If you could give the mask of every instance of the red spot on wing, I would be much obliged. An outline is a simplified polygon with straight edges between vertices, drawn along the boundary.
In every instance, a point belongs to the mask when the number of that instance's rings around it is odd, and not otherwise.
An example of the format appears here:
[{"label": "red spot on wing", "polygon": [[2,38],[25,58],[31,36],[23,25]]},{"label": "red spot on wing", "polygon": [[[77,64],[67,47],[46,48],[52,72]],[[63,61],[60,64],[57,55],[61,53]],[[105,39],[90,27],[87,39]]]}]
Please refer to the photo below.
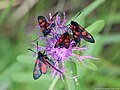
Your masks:
[{"label": "red spot on wing", "polygon": [[39,22],[42,22],[42,20],[39,20]]},{"label": "red spot on wing", "polygon": [[89,35],[87,35],[87,38],[91,38],[91,36]]},{"label": "red spot on wing", "polygon": [[68,42],[65,43],[68,47],[69,43]]},{"label": "red spot on wing", "polygon": [[82,28],[79,24],[79,29],[83,29]]},{"label": "red spot on wing", "polygon": [[71,25],[72,28],[75,28],[73,27],[75,26]]},{"label": "red spot on wing", "polygon": [[39,70],[40,70],[40,67],[37,66],[36,69]]},{"label": "red spot on wing", "polygon": [[42,61],[42,66],[41,64],[42,68],[41,66],[42,72],[42,73],[46,73],[47,69],[46,63],[45,65]]},{"label": "red spot on wing", "polygon": [[60,42],[59,41],[55,44],[59,44]]},{"label": "red spot on wing", "polygon": [[36,72],[35,70],[34,74],[38,74],[37,70]]},{"label": "red spot on wing", "polygon": [[59,42],[62,42],[63,40],[64,39],[60,38]]},{"label": "red spot on wing", "polygon": [[70,41],[69,39],[65,39],[64,42],[66,43]]},{"label": "red spot on wing", "polygon": [[46,25],[45,24],[45,22],[43,22],[39,25],[42,26]]},{"label": "red spot on wing", "polygon": [[80,35],[80,32],[76,32],[76,35]]},{"label": "red spot on wing", "polygon": [[43,28],[42,26],[41,31],[44,31],[44,27]]},{"label": "red spot on wing", "polygon": [[76,26],[73,26],[73,29],[76,29]]},{"label": "red spot on wing", "polygon": [[67,39],[70,39],[69,35],[68,37],[67,35]]},{"label": "red spot on wing", "polygon": [[39,64],[40,62],[40,60],[38,59],[36,59],[36,63]]},{"label": "red spot on wing", "polygon": [[82,35],[86,35],[86,31],[84,31],[83,30]]},{"label": "red spot on wing", "polygon": [[75,29],[74,31],[73,29],[73,33],[76,33]]},{"label": "red spot on wing", "polygon": [[75,35],[74,34],[74,38],[77,38],[79,36]]},{"label": "red spot on wing", "polygon": [[48,59],[44,58],[43,57],[44,61],[45,61]]},{"label": "red spot on wing", "polygon": [[80,34],[79,30],[78,32],[74,30],[73,29],[73,33],[76,35],[80,35]]}]

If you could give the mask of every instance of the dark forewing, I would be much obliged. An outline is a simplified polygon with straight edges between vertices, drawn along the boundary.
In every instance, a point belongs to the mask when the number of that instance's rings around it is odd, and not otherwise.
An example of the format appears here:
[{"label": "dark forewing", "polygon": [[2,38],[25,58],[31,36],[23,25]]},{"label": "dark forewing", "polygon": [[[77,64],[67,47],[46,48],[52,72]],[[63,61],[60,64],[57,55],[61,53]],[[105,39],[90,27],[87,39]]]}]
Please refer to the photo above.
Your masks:
[{"label": "dark forewing", "polygon": [[54,67],[55,64],[52,60],[45,56],[43,59],[44,59],[46,65],[54,69],[60,73],[63,74],[61,71]]},{"label": "dark forewing", "polygon": [[48,35],[50,32],[50,24],[49,24],[44,16],[38,16],[38,21],[40,28],[41,26],[41,31],[43,32],[44,36]]},{"label": "dark forewing", "polygon": [[40,69],[42,73],[42,74],[46,74],[47,70],[48,67],[46,63],[47,57],[46,55],[40,54],[42,55],[38,57],[40,61],[41,66]]},{"label": "dark forewing", "polygon": [[41,67],[41,64],[39,59],[36,59],[36,60],[33,72],[33,77],[35,80],[39,78],[42,74],[41,69],[40,71]]},{"label": "dark forewing", "polygon": [[[76,42],[76,44],[80,43],[80,39],[81,41],[80,36],[81,30],[78,29],[80,28],[74,28],[76,29],[72,29],[74,41]],[[75,27],[75,26],[74,25],[74,27]]]},{"label": "dark forewing", "polygon": [[81,37],[85,40],[89,42],[94,43],[95,41],[91,34],[87,32],[84,28],[79,25],[79,30],[82,31],[80,34]]},{"label": "dark forewing", "polygon": [[50,59],[48,59],[48,62],[53,66],[56,64]]},{"label": "dark forewing", "polygon": [[[82,35],[82,38],[87,41],[89,42],[94,43],[95,41],[91,34],[89,34],[86,30],[86,35]],[[83,30],[83,32],[84,32],[84,31]]]},{"label": "dark forewing", "polygon": [[50,67],[54,69],[60,73],[63,74],[61,71],[54,67],[54,65],[55,65],[53,61],[49,59],[49,60],[46,61],[46,64]]},{"label": "dark forewing", "polygon": [[46,18],[43,16],[38,16],[38,21],[40,25],[42,22],[47,22]]},{"label": "dark forewing", "polygon": [[41,72],[44,74],[46,74],[47,70],[48,67],[45,63],[41,62]]},{"label": "dark forewing", "polygon": [[76,22],[72,21],[71,24],[71,26],[73,34],[74,42],[75,40],[76,44],[80,43],[81,39],[82,38],[87,41],[92,43],[96,42],[95,41],[91,34],[90,34],[81,26]]},{"label": "dark forewing", "polygon": [[52,17],[50,21],[48,22],[44,16],[38,16],[38,21],[40,28],[41,26],[41,30],[43,33],[45,37],[47,35],[51,32],[49,31],[55,27],[55,23],[52,21],[55,19],[56,15],[57,15],[61,12],[56,12]]}]

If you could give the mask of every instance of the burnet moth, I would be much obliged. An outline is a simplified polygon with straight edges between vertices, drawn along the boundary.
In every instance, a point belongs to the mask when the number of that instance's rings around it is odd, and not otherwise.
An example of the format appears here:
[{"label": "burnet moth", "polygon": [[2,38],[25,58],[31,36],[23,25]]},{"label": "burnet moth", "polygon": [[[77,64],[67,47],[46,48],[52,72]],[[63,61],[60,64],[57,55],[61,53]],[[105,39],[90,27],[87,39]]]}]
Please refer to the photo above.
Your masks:
[{"label": "burnet moth", "polygon": [[[33,72],[33,77],[35,80],[39,78],[42,74],[46,74],[48,66],[49,67],[50,67],[54,69],[60,73],[63,74],[61,71],[54,67],[54,65],[55,65],[53,61],[47,57],[48,56],[44,54],[45,52],[44,50],[44,53],[41,53],[41,51],[38,51],[38,41],[37,43],[37,48],[38,56],[35,62],[35,64]],[[29,50],[35,53],[37,52],[35,52],[31,49],[27,49]]]},{"label": "burnet moth", "polygon": [[92,35],[88,32],[86,31],[88,30],[86,30],[80,25],[76,22],[74,21],[81,13],[80,11],[75,18],[73,18],[75,19],[71,21],[70,25],[70,29],[71,29],[73,34],[73,38],[76,44],[79,44],[82,38],[83,39],[86,41],[91,42],[89,43],[94,43],[95,41]]},{"label": "burnet moth", "polygon": [[70,27],[72,31],[74,40],[76,43],[76,44],[80,43],[81,39],[81,38],[89,42],[94,43],[95,41],[91,34],[89,33],[81,26],[76,22],[75,21],[71,21],[71,23]]},{"label": "burnet moth", "polygon": [[62,48],[65,47],[66,49],[69,48],[70,42],[70,37],[68,33],[69,32],[65,32],[65,34],[64,32],[56,43],[54,47],[54,48],[58,48],[58,47]]},{"label": "burnet moth", "polygon": [[[51,31],[55,26],[56,25],[55,22],[53,22],[57,15],[60,14],[61,14],[60,10],[59,12],[56,12],[52,17],[50,20],[51,21],[47,21],[46,17],[42,16],[38,16],[38,19],[37,17],[39,25],[44,36],[48,36],[46,35],[50,34]],[[39,37],[35,40],[36,41]]]}]

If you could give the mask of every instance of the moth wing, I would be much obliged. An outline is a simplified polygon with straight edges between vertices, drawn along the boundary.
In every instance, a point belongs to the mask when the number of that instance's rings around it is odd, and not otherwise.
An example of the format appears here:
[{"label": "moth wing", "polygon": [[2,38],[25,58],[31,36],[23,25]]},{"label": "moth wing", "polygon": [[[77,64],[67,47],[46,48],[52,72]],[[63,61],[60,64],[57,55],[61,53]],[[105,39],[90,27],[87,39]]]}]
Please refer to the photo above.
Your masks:
[{"label": "moth wing", "polygon": [[93,43],[95,43],[95,41],[92,35],[85,30],[83,31],[82,32],[82,38],[87,41]]},{"label": "moth wing", "polygon": [[38,21],[40,28],[41,26],[41,31],[43,32],[44,36],[48,35],[50,32],[50,24],[49,24],[44,16],[38,16]]},{"label": "moth wing", "polygon": [[39,59],[36,59],[36,61],[33,72],[33,77],[35,80],[39,78],[42,74],[41,69],[40,71],[41,67],[41,64]]},{"label": "moth wing", "polygon": [[41,72],[44,74],[46,74],[48,66],[46,66],[48,65],[42,62],[41,63]]},{"label": "moth wing", "polygon": [[69,48],[70,42],[70,37],[68,33],[66,33],[68,32],[64,33],[64,42],[63,47],[68,48]]},{"label": "moth wing", "polygon": [[48,61],[52,67],[53,66],[56,64],[50,59],[48,59]]}]

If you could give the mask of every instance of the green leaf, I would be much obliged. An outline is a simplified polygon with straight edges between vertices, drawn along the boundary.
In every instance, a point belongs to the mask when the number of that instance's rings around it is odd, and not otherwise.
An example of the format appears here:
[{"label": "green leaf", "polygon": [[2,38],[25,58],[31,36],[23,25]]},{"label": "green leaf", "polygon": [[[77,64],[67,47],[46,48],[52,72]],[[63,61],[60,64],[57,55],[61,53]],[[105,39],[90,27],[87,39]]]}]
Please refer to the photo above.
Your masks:
[{"label": "green leaf", "polygon": [[22,65],[18,63],[15,63],[13,64],[6,69],[0,76],[0,82],[2,82],[4,80],[10,79],[12,75],[16,72],[20,72],[18,71],[22,70],[23,66]]},{"label": "green leaf", "polygon": [[75,21],[77,21],[80,25],[84,26],[84,22],[86,17],[87,16],[94,11],[97,7],[101,5],[105,0],[97,0],[95,1],[82,11],[81,15],[78,16],[78,19],[77,17]]},{"label": "green leaf", "polygon": [[22,63],[26,63],[33,64],[33,61],[37,58],[30,56],[32,55],[23,55],[25,54],[17,56],[17,60]]},{"label": "green leaf", "polygon": [[94,10],[103,3],[106,1],[104,0],[96,0],[86,8],[83,10],[83,13],[85,17],[87,16]]},{"label": "green leaf", "polygon": [[93,63],[90,61],[84,61],[84,64],[83,65],[92,70],[96,71],[97,70],[97,66]]},{"label": "green leaf", "polygon": [[101,40],[102,39],[103,44],[108,44],[115,43],[119,43],[120,41],[120,33],[118,33],[114,34],[106,35],[102,36]]},{"label": "green leaf", "polygon": [[93,24],[86,28],[86,30],[90,33],[95,36],[96,35],[102,30],[105,24],[104,20],[99,20],[93,23]]},{"label": "green leaf", "polygon": [[87,42],[87,47],[88,47],[90,48],[86,51],[89,53],[91,53],[89,54],[95,57],[97,56],[97,58],[100,53],[101,53],[103,46],[103,41],[100,39],[104,38],[100,35],[97,35],[95,38],[95,43],[94,44],[88,43]]},{"label": "green leaf", "polygon": [[[74,16],[72,19],[73,20],[77,22],[82,26],[84,26],[85,22],[86,15],[87,17],[92,11],[93,13],[93,9],[94,10],[104,2],[106,0],[97,0],[95,1],[86,8],[84,10],[80,10],[81,12],[81,14],[74,20]],[[71,20],[69,20],[68,22],[69,24]],[[78,15],[77,13],[75,17]],[[78,11],[78,13],[79,13],[79,12]]]},{"label": "green leaf", "polygon": [[[34,80],[32,75],[33,75],[32,71],[31,73],[29,72],[25,73],[27,72],[20,72],[18,73],[14,73],[12,76],[12,80],[19,83],[32,83],[36,81]],[[51,75],[47,74],[43,75],[39,78],[41,79],[38,79],[36,83],[39,83],[37,82],[41,83],[45,83],[50,82],[52,79]],[[18,77],[20,78],[15,78]],[[42,81],[43,82],[41,82],[41,81]],[[46,81],[47,81],[48,82],[46,82]]]},{"label": "green leaf", "polygon": [[102,36],[104,35],[100,36],[102,35],[97,35],[95,38],[95,44],[93,44],[87,43],[87,45],[89,48],[90,49],[86,51],[91,54],[93,56],[98,56],[102,51],[103,45],[108,44],[119,43],[120,41],[120,34],[109,34],[111,35],[106,35]]},{"label": "green leaf", "polygon": [[[119,81],[120,83],[120,78],[114,77],[116,76],[108,75],[103,75],[97,74],[95,75],[90,79],[93,80],[97,83],[102,83],[100,84],[107,85],[109,87],[113,86],[114,87],[119,87],[120,85]],[[95,76],[96,76],[96,77],[95,78]]]}]

